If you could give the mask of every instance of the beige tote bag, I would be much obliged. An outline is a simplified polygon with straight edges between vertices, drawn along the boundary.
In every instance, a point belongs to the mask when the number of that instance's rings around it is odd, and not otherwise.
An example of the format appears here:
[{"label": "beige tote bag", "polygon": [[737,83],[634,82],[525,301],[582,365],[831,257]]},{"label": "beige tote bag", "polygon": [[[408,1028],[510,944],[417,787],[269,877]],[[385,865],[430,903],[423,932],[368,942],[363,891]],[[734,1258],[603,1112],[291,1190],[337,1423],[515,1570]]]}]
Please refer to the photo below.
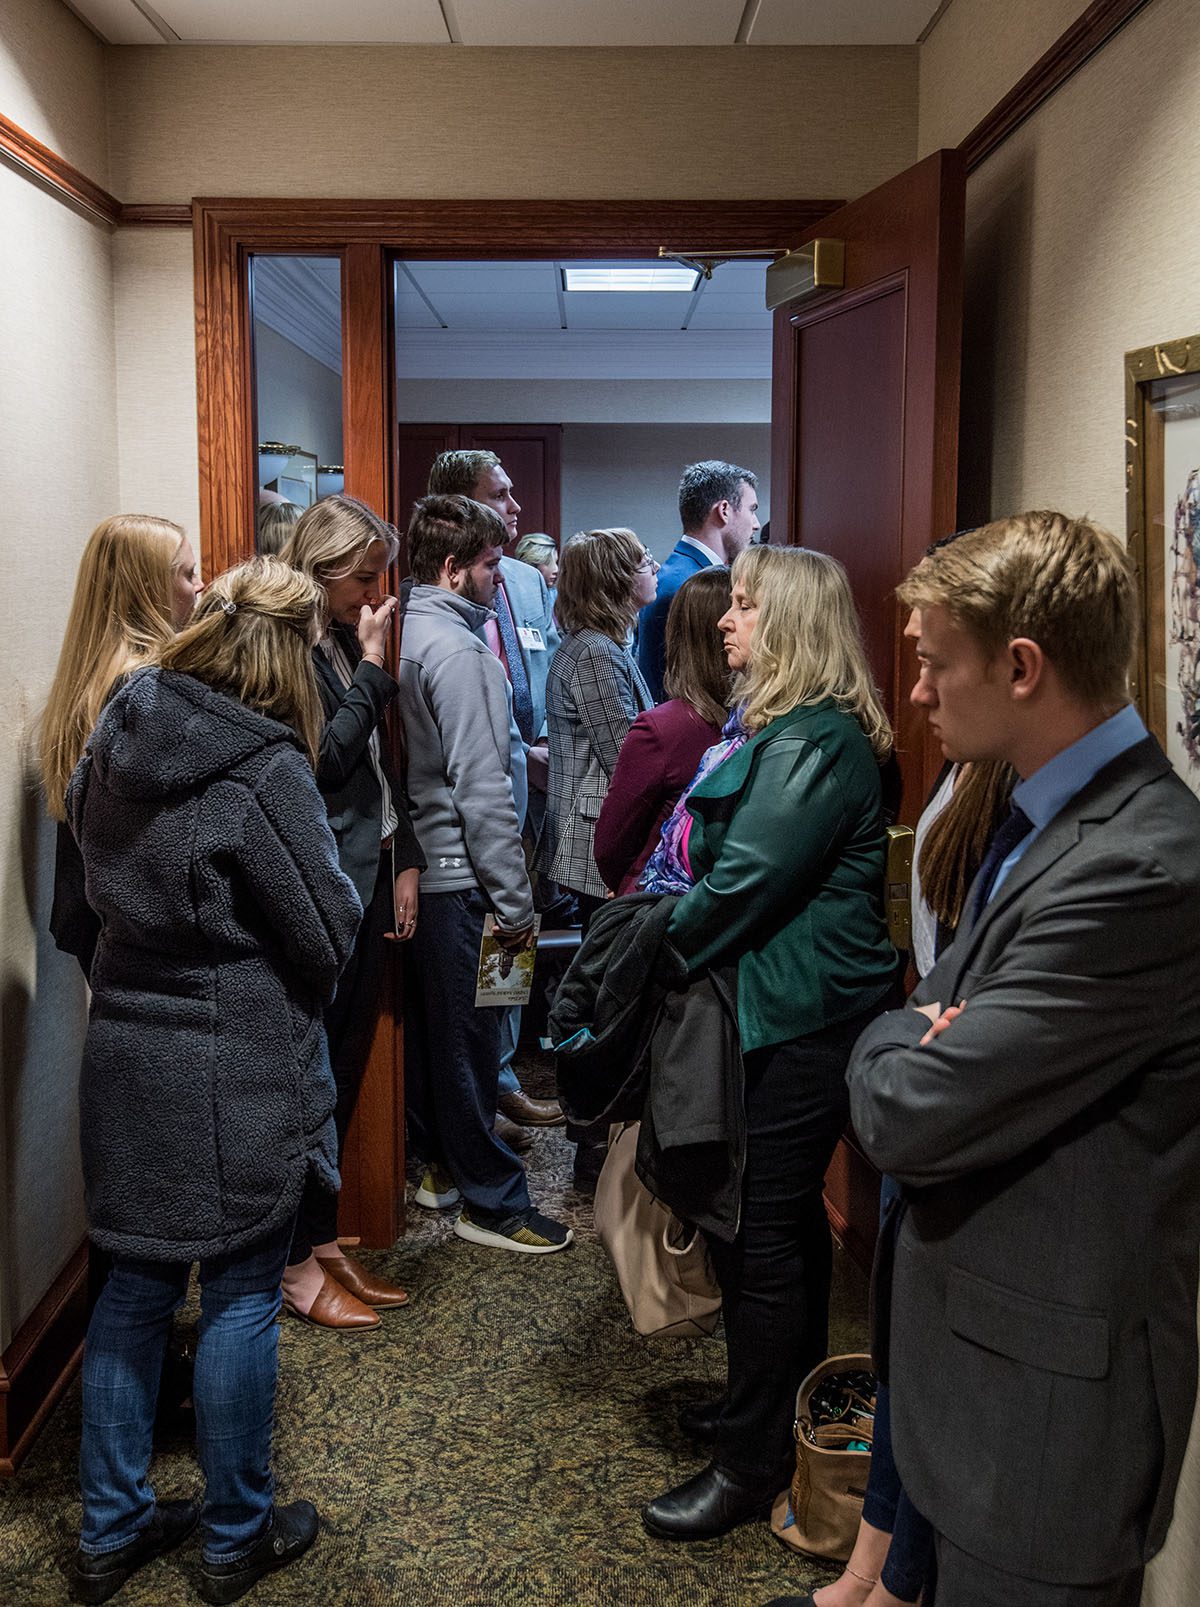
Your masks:
[{"label": "beige tote bag", "polygon": [[652,1196],[636,1174],[634,1163],[640,1123],[633,1123],[610,1134],[610,1145],[596,1188],[594,1215],[598,1236],[615,1269],[622,1295],[637,1332],[645,1336],[684,1337],[711,1334],[719,1318],[721,1299],[703,1236],[695,1229],[688,1229],[666,1206]]}]

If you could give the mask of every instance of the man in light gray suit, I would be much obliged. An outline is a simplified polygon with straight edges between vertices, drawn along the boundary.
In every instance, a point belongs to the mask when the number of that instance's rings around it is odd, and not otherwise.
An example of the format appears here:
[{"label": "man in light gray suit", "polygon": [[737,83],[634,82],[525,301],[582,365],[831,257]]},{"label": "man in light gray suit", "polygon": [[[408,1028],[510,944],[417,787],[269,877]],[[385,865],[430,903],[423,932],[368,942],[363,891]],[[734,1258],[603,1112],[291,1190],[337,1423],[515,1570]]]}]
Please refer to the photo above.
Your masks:
[{"label": "man in light gray suit", "polygon": [[1197,1262],[1200,1251],[1200,803],[1173,771],[1126,696],[1137,616],[1135,574],[1121,544],[1087,521],[1030,513],[987,526],[929,554],[901,586],[921,669],[912,696],[953,760],[1008,760],[1020,775],[1012,808],[971,891],[956,939],[904,1009],[881,1017],[860,1039],[849,1072],[854,1126],[870,1157],[903,1185],[898,1209],[884,1226],[877,1266],[877,1347],[891,1384],[896,1459],[907,1493],[937,1531],[938,1607],[1137,1607],[1143,1569],[1165,1537],[1195,1399]]},{"label": "man in light gray suit", "polygon": [[[546,739],[546,687],[550,661],[559,642],[548,590],[543,576],[531,566],[506,555],[500,563],[500,583],[494,605],[496,617],[483,632],[485,642],[502,663],[512,687],[513,713],[524,747],[526,792],[517,799],[527,839],[536,843],[545,817],[548,762]],[[496,453],[485,450],[454,450],[438,455],[429,475],[429,493],[465,495],[495,511],[504,522],[510,546],[516,537],[519,509],[512,483]],[[560,1125],[564,1119],[558,1101],[533,1099],[521,1087],[513,1066],[521,1016],[520,1006],[507,1009],[502,1023],[499,1109],[502,1116],[524,1126]]]}]

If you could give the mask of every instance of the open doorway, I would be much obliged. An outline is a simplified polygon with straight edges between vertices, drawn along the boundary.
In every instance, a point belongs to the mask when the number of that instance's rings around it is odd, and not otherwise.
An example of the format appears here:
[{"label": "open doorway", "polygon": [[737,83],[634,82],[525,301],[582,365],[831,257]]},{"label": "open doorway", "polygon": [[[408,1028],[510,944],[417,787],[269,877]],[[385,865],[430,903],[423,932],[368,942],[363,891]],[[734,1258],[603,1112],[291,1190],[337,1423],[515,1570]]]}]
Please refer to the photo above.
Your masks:
[{"label": "open doorway", "polygon": [[[764,303],[765,258],[720,263],[708,279],[694,269],[648,260],[434,261],[400,258],[392,267],[395,397],[393,496],[388,512],[403,531],[437,453],[459,447],[494,449],[503,460],[522,504],[520,533],[547,532],[557,543],[577,529],[618,524],[634,528],[661,561],[679,536],[675,489],[686,463],[718,457],[753,469],[759,476],[760,518],[769,518],[771,374],[771,316]],[[336,257],[263,255],[251,259],[251,289],[259,499],[303,506],[343,484],[341,264]]]}]

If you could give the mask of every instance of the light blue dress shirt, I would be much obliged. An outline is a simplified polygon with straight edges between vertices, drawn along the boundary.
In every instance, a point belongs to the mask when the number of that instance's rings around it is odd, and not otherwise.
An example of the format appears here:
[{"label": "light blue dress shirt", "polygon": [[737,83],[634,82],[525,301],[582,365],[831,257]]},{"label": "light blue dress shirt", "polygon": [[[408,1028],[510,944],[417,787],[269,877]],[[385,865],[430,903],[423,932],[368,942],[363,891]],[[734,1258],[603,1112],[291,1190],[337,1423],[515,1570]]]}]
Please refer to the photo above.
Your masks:
[{"label": "light blue dress shirt", "polygon": [[1014,866],[1068,802],[1080,792],[1102,768],[1146,737],[1148,733],[1134,706],[1130,703],[1062,751],[1014,788],[1012,803],[1020,807],[1033,823],[1033,828],[1003,861],[997,873],[989,898],[993,898]]}]

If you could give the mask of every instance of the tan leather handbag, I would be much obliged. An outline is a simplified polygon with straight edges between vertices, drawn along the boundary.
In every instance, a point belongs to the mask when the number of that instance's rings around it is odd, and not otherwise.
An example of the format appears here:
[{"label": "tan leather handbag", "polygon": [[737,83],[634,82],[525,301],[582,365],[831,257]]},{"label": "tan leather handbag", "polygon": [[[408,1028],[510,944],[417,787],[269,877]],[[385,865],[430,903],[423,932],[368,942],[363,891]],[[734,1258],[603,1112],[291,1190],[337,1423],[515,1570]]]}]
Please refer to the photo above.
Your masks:
[{"label": "tan leather handbag", "polygon": [[609,1149],[595,1190],[594,1217],[598,1236],[615,1269],[623,1298],[638,1334],[660,1337],[711,1335],[719,1317],[721,1301],[704,1239],[696,1229],[686,1227],[666,1206],[652,1196],[636,1174],[634,1164],[640,1123],[633,1123],[611,1132]]},{"label": "tan leather handbag", "polygon": [[791,1548],[806,1554],[843,1562],[848,1561],[858,1532],[869,1471],[873,1431],[874,1389],[852,1392],[851,1411],[835,1422],[813,1405],[813,1398],[834,1374],[859,1373],[873,1377],[870,1356],[852,1354],[827,1358],[803,1381],[797,1394],[795,1429],[796,1468],[791,1486],[776,1497],[771,1514],[771,1531]]}]

